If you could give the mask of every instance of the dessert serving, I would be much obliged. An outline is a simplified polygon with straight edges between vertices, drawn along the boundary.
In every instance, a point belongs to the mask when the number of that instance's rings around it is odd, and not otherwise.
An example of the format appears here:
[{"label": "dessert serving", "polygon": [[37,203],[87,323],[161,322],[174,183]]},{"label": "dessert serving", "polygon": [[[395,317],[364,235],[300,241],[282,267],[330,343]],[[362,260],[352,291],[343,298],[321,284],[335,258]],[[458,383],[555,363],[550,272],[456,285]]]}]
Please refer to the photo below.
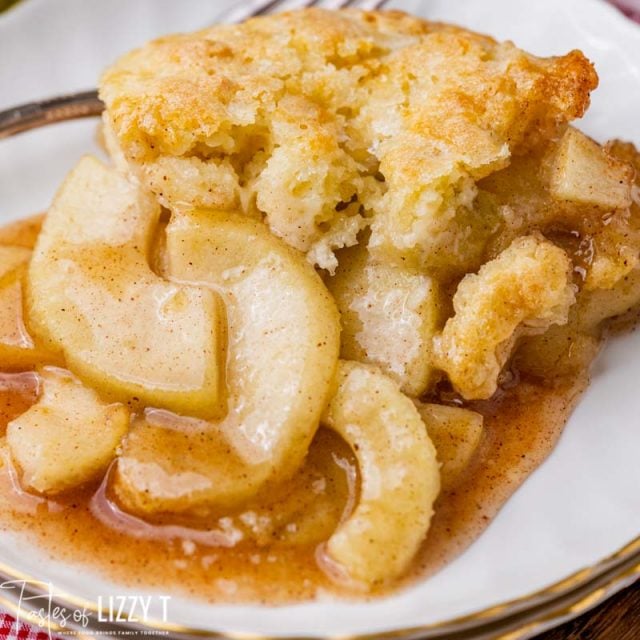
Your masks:
[{"label": "dessert serving", "polygon": [[580,51],[542,59],[481,34],[399,13],[308,9],[162,38],[126,55],[105,71],[99,89],[106,107],[100,134],[109,159],[83,158],[65,179],[45,215],[0,229],[0,410],[0,527],[26,532],[53,555],[73,557],[126,584],[167,587],[213,601],[291,602],[331,592],[347,598],[374,596],[436,571],[474,541],[517,487],[549,455],[589,378],[589,369],[608,330],[630,326],[640,295],[640,156],[631,143],[613,140],[601,146],[570,124],[585,113],[598,80],[592,65]]}]

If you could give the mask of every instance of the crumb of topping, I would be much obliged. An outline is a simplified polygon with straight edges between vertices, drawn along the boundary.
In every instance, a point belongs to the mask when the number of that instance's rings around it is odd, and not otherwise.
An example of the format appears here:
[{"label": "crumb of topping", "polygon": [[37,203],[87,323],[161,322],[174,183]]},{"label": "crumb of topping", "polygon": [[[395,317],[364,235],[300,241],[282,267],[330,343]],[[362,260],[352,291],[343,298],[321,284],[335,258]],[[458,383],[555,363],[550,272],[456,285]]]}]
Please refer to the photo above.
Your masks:
[{"label": "crumb of topping", "polygon": [[564,251],[539,235],[532,235],[517,239],[496,258],[484,264],[477,274],[468,274],[460,283],[453,299],[455,315],[448,320],[442,333],[433,339],[437,363],[447,374],[458,391],[467,399],[489,398],[495,392],[499,375],[520,335],[542,333],[552,324],[566,324],[570,307],[575,301],[575,291],[571,276],[571,262]]}]

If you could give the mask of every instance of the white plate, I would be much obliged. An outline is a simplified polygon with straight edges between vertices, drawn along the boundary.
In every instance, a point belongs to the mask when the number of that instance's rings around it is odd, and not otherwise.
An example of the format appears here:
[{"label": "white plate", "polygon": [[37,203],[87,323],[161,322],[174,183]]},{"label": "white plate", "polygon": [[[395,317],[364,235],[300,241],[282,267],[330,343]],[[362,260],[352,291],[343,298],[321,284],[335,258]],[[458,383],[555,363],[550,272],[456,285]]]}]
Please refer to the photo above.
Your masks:
[{"label": "white plate", "polygon": [[[210,606],[191,600],[172,598],[169,622],[187,627],[275,635],[316,635],[370,633],[437,623],[533,592],[611,554],[640,533],[640,402],[637,389],[640,372],[640,336],[639,332],[611,341],[595,368],[593,382],[571,419],[556,450],[507,504],[483,536],[464,554],[436,576],[394,596],[371,604],[350,604],[328,601],[278,608],[247,606]],[[24,101],[95,86],[100,70],[120,53],[153,37],[170,31],[195,29],[211,22],[230,1],[192,0],[89,0],[27,0],[0,18],[0,108]],[[640,30],[604,3],[594,0],[406,0],[390,4],[429,18],[448,20],[507,39],[537,54],[555,54],[579,47],[595,62],[601,81],[587,116],[579,126],[598,139],[619,136],[640,143]],[[0,142],[0,221],[5,221],[45,209],[64,174],[84,152],[95,150],[93,121],[59,125]],[[53,583],[60,590],[91,600],[100,594],[128,593],[122,586],[107,583],[98,576],[46,559],[9,534],[0,533],[0,563]]]}]

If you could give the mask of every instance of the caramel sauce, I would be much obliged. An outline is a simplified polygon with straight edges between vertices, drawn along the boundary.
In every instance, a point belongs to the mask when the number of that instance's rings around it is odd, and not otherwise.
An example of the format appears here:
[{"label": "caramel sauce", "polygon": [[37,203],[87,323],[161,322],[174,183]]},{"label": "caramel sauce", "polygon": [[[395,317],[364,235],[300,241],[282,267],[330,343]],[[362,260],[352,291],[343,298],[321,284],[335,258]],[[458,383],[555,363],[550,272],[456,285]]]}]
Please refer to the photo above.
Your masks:
[{"label": "caramel sauce", "polygon": [[[49,501],[22,491],[5,447],[0,448],[0,529],[24,534],[53,558],[90,567],[105,577],[133,588],[157,588],[213,602],[253,602],[275,604],[309,599],[328,592],[348,599],[365,597],[335,582],[322,570],[317,558],[323,543],[351,508],[358,495],[357,465],[351,451],[335,434],[321,428],[312,444],[304,467],[286,485],[237,513],[223,514],[213,522],[148,523],[121,512],[111,498],[107,478],[99,485],[89,486]],[[520,379],[488,401],[467,404],[484,416],[484,437],[472,461],[454,487],[439,496],[428,535],[401,587],[435,572],[459,554],[483,532],[504,503],[552,451],[571,412],[588,381],[587,372],[553,385],[532,379]],[[37,400],[37,377],[31,372],[0,374],[0,437],[5,433],[7,424]],[[38,221],[30,221],[0,230],[0,241],[30,246],[37,235]],[[373,596],[385,593],[398,582],[380,588]]]}]

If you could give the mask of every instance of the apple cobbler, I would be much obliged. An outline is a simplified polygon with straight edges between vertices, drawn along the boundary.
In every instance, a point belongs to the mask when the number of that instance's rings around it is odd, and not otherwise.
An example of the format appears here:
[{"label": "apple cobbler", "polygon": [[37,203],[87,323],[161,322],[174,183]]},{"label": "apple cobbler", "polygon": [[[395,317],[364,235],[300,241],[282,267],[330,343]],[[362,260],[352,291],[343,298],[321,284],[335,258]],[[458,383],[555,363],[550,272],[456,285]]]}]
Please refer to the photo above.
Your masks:
[{"label": "apple cobbler", "polygon": [[376,591],[404,576],[436,569],[476,537],[510,494],[549,453],[586,381],[609,318],[623,315],[640,301],[640,156],[631,144],[614,141],[602,146],[569,124],[585,113],[598,76],[581,51],[544,59],[467,30],[394,12],[329,11],[308,9],[156,40],[118,60],[102,77],[103,139],[110,162],[86,156],[69,174],[43,219],[0,231],[0,375],[4,439],[1,501],[16,528],[38,516],[41,535],[57,552],[72,539],[76,550],[103,548],[113,565],[194,589],[199,575],[212,599],[263,599],[257,574],[285,599],[314,596],[320,589]]}]

